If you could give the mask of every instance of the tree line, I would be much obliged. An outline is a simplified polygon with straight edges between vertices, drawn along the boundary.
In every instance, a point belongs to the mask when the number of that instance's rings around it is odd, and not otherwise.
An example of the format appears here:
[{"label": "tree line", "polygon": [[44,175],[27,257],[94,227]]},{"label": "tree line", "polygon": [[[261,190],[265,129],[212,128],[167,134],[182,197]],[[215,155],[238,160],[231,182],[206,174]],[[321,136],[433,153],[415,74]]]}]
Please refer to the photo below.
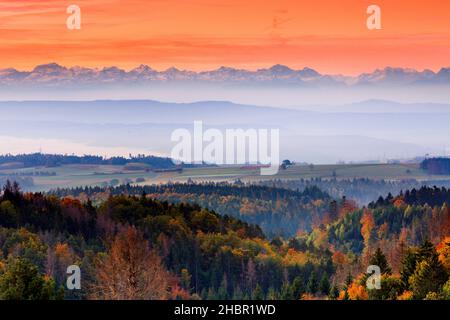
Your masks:
[{"label": "tree line", "polygon": [[53,167],[65,165],[71,165],[75,164],[82,165],[124,165],[134,163],[145,164],[155,168],[167,169],[168,168],[174,168],[175,166],[172,159],[168,158],[139,154],[135,156],[130,154],[128,158],[122,157],[117,157],[105,158],[100,156],[90,155],[85,155],[81,156],[75,155],[49,154],[36,153],[32,154],[22,154],[14,155],[10,154],[0,155],[0,165],[2,165],[13,163],[19,163],[24,167],[34,167],[38,166]]}]

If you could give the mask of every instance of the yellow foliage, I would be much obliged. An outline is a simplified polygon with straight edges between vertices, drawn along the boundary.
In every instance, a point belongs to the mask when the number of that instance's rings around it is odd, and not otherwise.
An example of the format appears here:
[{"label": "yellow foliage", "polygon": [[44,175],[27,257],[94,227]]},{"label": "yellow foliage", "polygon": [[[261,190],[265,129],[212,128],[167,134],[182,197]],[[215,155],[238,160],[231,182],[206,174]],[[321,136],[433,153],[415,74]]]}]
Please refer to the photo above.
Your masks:
[{"label": "yellow foliage", "polygon": [[303,252],[298,252],[291,248],[284,257],[283,259],[283,263],[285,266],[294,265],[298,265],[302,266],[306,264],[308,261],[308,256]]},{"label": "yellow foliage", "polygon": [[318,248],[326,248],[328,244],[328,235],[326,231],[327,230],[316,229],[315,228],[314,233],[315,238],[313,242],[315,247]]},{"label": "yellow foliage", "polygon": [[233,256],[240,257],[244,257],[244,253],[242,249],[240,248],[236,249],[232,249],[231,254],[232,252]]},{"label": "yellow foliage", "polygon": [[377,232],[378,238],[382,239],[387,237],[388,235],[389,230],[389,226],[387,222],[384,222],[379,228]]}]

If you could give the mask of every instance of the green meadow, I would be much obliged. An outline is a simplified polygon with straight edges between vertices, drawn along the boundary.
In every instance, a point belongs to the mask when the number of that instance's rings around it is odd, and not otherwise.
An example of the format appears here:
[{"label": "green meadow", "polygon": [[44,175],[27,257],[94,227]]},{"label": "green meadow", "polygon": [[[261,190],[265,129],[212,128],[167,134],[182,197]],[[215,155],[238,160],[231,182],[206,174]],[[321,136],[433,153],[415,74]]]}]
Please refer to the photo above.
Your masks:
[{"label": "green meadow", "polygon": [[[416,164],[338,164],[334,165],[296,165],[280,171],[275,176],[261,176],[259,170],[253,168],[249,169],[238,166],[191,168],[185,169],[181,172],[162,172],[158,173],[146,170],[130,170],[124,166],[102,165],[68,165],[56,167],[37,167],[17,169],[0,169],[0,175],[19,175],[28,176],[33,179],[34,185],[27,188],[27,191],[47,191],[51,189],[81,186],[112,186],[125,183],[145,185],[172,182],[184,182],[191,180],[199,182],[212,181],[234,181],[239,179],[245,182],[278,179],[288,180],[293,179],[307,179],[318,178],[327,179],[334,178],[338,179],[361,178],[396,180],[414,179],[419,180],[441,180],[450,179],[450,175],[429,175]],[[51,173],[47,175],[35,175],[36,172]]]}]

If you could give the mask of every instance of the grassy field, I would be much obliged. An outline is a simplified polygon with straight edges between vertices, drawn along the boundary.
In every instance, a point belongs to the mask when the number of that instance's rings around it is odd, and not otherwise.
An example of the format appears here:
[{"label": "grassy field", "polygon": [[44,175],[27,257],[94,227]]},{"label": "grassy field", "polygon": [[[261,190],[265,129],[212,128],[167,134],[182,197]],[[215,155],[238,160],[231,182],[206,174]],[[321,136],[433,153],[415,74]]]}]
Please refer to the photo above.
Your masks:
[{"label": "grassy field", "polygon": [[33,176],[34,186],[25,188],[30,191],[45,191],[59,187],[94,186],[116,185],[125,183],[140,184],[150,184],[171,182],[184,182],[190,179],[197,181],[234,181],[238,179],[247,182],[260,180],[281,179],[285,180],[289,179],[334,178],[340,179],[349,178],[363,178],[397,180],[411,179],[422,180],[449,180],[450,176],[430,176],[415,164],[347,164],[343,165],[316,165],[312,166],[300,165],[293,166],[285,170],[280,170],[276,176],[261,176],[258,170],[251,170],[238,167],[214,167],[186,169],[182,173],[172,172],[156,173],[143,170],[139,171],[129,170],[122,166],[98,165],[71,165],[47,168],[41,167],[18,169],[6,169],[0,170],[0,175],[17,174],[28,174],[36,172],[47,172],[53,175]]},{"label": "grassy field", "polygon": [[280,170],[276,176],[261,176],[258,170],[245,170],[238,167],[190,169],[186,170],[176,178],[179,180],[191,179],[198,180],[214,180],[239,179],[246,181],[276,179],[281,179],[285,180],[289,179],[334,178],[340,179],[349,178],[365,178],[395,180],[413,179],[420,180],[445,180],[450,178],[450,175],[446,176],[433,176],[420,169],[418,164],[347,164],[343,165],[315,165],[311,166],[301,165],[292,166],[285,170]]}]

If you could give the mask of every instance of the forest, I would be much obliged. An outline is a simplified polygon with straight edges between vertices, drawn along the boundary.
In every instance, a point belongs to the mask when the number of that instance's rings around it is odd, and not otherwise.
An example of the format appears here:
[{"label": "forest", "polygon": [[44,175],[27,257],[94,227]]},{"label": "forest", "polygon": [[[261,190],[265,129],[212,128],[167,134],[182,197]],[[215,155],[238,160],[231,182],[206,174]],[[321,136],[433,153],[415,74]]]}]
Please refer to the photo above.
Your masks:
[{"label": "forest", "polygon": [[[49,194],[21,192],[19,184],[6,182],[0,198],[0,299],[211,299],[296,300],[300,299],[373,300],[450,299],[450,214],[448,203],[449,189],[423,188],[381,198],[364,208],[345,198],[334,199],[315,187],[302,192],[271,187],[230,186],[221,184],[156,186],[133,190],[126,186],[105,190],[79,189],[69,195],[67,190]],[[216,205],[215,197],[243,197],[248,203],[236,202],[241,206],[260,201],[282,205],[298,203],[308,206],[315,202],[322,202],[315,210],[304,212],[299,219],[310,220],[310,226],[299,230],[293,235],[266,235],[263,228],[239,218],[186,200],[183,196],[172,202],[157,197],[167,192],[167,196],[196,194],[196,199],[213,197],[210,201]],[[71,265],[80,266],[82,277],[80,290],[69,290],[66,285],[67,269]],[[378,265],[381,271],[381,289],[368,289],[365,284],[368,278],[367,269],[368,265]]]},{"label": "forest", "polygon": [[421,169],[427,170],[426,171],[430,174],[435,174],[440,175],[449,174],[450,172],[450,158],[428,158],[430,159],[425,159],[421,164]]},{"label": "forest", "polygon": [[396,180],[360,178],[334,178],[330,179],[318,178],[311,178],[309,179],[295,179],[283,180],[279,179],[257,182],[253,184],[280,187],[295,190],[303,190],[308,187],[315,186],[326,192],[333,198],[339,198],[346,197],[355,201],[360,205],[366,205],[381,196],[383,197],[389,194],[398,194],[405,190],[419,189],[423,186],[434,186],[437,184],[442,187],[450,188],[450,181],[441,179],[439,180],[423,180],[419,181],[415,179],[406,179]]},{"label": "forest", "polygon": [[0,155],[0,165],[15,164],[19,164],[23,167],[35,167],[39,166],[50,167],[54,167],[73,164],[96,165],[125,165],[131,163],[135,163],[146,164],[155,168],[160,168],[162,169],[175,167],[172,159],[153,156],[139,155],[134,156],[130,154],[128,158],[122,157],[117,157],[105,158],[100,156],[86,155],[83,156],[71,155],[51,154],[36,153],[32,154],[26,154],[14,155],[8,154],[4,155]]},{"label": "forest", "polygon": [[293,236],[299,231],[310,231],[312,226],[322,220],[327,212],[331,197],[313,185],[302,191],[265,186],[245,185],[241,183],[230,184],[225,182],[213,183],[174,183],[162,185],[149,185],[143,186],[123,185],[112,188],[90,187],[67,189],[57,189],[51,193],[59,197],[70,196],[76,196],[82,199],[89,199],[97,203],[103,201],[110,195],[117,195],[126,194],[138,196],[144,194],[152,198],[174,203],[185,202],[196,204],[224,215],[229,215],[255,225],[259,225],[268,237],[280,236],[287,237]]}]

